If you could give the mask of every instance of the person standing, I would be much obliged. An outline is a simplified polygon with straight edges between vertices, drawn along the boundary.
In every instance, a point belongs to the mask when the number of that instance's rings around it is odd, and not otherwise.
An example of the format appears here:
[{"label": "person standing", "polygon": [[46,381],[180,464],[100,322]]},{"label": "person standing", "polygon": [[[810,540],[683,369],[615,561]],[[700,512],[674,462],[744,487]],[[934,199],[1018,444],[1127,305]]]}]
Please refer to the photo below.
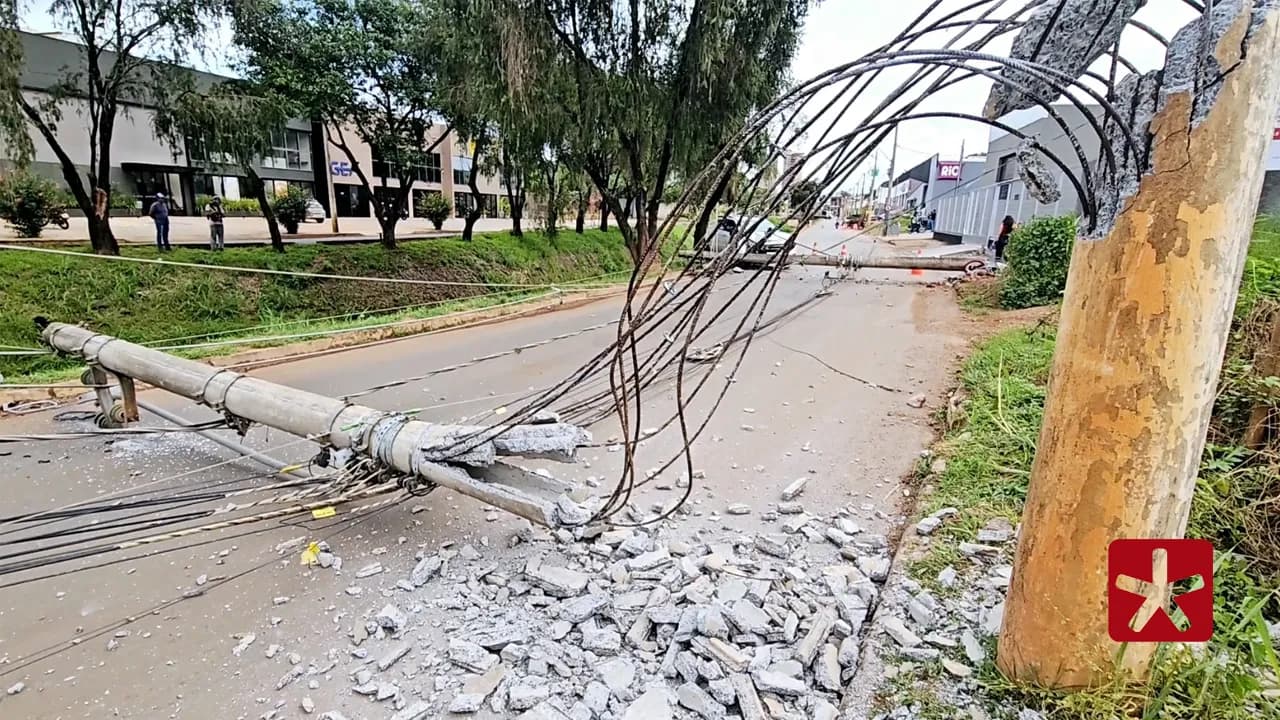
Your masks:
[{"label": "person standing", "polygon": [[994,244],[995,258],[998,261],[1004,261],[1004,252],[1011,236],[1015,229],[1016,225],[1013,216],[1006,216],[1003,220],[996,240]]},{"label": "person standing", "polygon": [[156,231],[156,242],[158,250],[162,252],[171,250],[169,239],[169,207],[164,193],[157,193],[148,213],[155,223]]},{"label": "person standing", "polygon": [[208,220],[211,240],[209,248],[213,251],[223,251],[225,243],[224,222],[225,213],[220,196],[214,196],[204,210],[204,214]]}]

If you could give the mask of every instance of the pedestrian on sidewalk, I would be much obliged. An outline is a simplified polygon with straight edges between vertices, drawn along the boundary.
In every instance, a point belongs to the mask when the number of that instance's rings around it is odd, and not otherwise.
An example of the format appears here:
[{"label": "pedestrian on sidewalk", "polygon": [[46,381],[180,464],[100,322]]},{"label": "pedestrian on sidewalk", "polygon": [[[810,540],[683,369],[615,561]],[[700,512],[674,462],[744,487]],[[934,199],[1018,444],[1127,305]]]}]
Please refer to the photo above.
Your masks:
[{"label": "pedestrian on sidewalk", "polygon": [[1003,262],[1005,249],[1016,226],[1015,219],[1011,216],[1005,216],[1001,224],[998,236],[994,244],[995,259]]},{"label": "pedestrian on sidewalk", "polygon": [[211,240],[209,248],[213,251],[223,251],[225,243],[224,222],[225,213],[220,196],[214,196],[204,210],[204,214],[208,220]]},{"label": "pedestrian on sidewalk", "polygon": [[156,193],[154,200],[149,210],[149,214],[155,223],[156,231],[156,242],[158,250],[162,252],[171,250],[169,239],[169,207],[164,193]]}]

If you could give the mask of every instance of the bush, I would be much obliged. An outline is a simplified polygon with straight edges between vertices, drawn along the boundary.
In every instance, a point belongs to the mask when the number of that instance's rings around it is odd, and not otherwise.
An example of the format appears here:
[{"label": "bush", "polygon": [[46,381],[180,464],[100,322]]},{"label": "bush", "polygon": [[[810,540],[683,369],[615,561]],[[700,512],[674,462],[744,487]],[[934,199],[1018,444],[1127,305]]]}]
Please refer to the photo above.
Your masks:
[{"label": "bush", "polygon": [[1007,266],[1000,300],[1004,307],[1014,309],[1053,304],[1059,301],[1065,288],[1072,246],[1078,228],[1075,216],[1036,218],[1014,231],[1006,250]]},{"label": "bush", "polygon": [[251,198],[242,198],[240,199],[224,199],[223,204],[225,212],[234,213],[257,215],[261,215],[261,208],[258,200]]},{"label": "bush", "polygon": [[307,207],[310,199],[310,194],[298,187],[289,186],[284,194],[277,196],[273,202],[272,206],[279,222],[289,234],[297,234],[299,224],[305,220]]},{"label": "bush", "polygon": [[39,237],[51,214],[62,209],[64,192],[52,181],[29,173],[18,173],[0,178],[0,217],[9,222],[21,237],[33,238]]},{"label": "bush", "polygon": [[419,201],[416,212],[430,221],[436,230],[440,230],[444,222],[452,212],[451,203],[440,193],[428,193]]}]

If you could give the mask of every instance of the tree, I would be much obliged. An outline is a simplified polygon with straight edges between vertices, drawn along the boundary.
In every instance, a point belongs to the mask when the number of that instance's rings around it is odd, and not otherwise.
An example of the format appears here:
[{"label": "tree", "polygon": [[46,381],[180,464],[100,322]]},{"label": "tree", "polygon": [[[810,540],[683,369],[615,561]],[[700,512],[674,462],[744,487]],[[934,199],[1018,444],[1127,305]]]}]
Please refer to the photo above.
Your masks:
[{"label": "tree", "polygon": [[453,210],[449,201],[440,193],[428,192],[418,204],[416,211],[428,220],[437,231],[441,229],[443,224]]},{"label": "tree", "polygon": [[809,205],[817,201],[820,197],[822,189],[819,183],[815,179],[807,178],[794,183],[790,191],[790,204],[793,210],[807,209]]},{"label": "tree", "polygon": [[[395,229],[411,193],[414,177],[449,133],[432,136],[429,130],[441,114],[437,70],[443,49],[433,5],[402,0],[263,0],[236,4],[233,15],[236,42],[247,52],[246,73],[259,85],[297,103],[306,114],[322,123],[328,142],[345,155],[369,199],[380,225],[383,246],[396,247]],[[372,150],[373,167],[364,166],[350,143],[353,134]],[[389,178],[398,180],[398,188],[387,187]]]},{"label": "tree", "polygon": [[0,218],[8,222],[16,231],[19,237],[32,238],[39,237],[52,214],[61,210],[61,194],[58,187],[52,182],[44,178],[25,172],[21,172],[0,177]]},{"label": "tree", "polygon": [[[60,78],[39,97],[23,93],[13,77],[22,66],[21,55],[12,32],[7,32],[0,50],[0,89],[4,92],[0,100],[0,127],[13,132],[12,119],[17,112],[43,138],[57,158],[63,178],[76,203],[87,219],[91,244],[97,254],[118,254],[119,248],[110,226],[112,147],[116,122],[128,114],[131,104],[156,105],[168,87],[192,75],[182,64],[199,46],[199,39],[220,10],[217,0],[53,0],[47,9],[56,24],[74,37],[81,50],[77,64],[57,71]],[[57,122],[68,113],[83,117],[88,126],[88,158],[83,175],[72,154],[76,140],[57,131]],[[4,0],[9,9],[0,13],[6,32],[16,29],[12,0]]]},{"label": "tree", "polygon": [[190,146],[210,162],[244,170],[251,191],[267,223],[272,247],[276,252],[285,252],[285,247],[274,207],[256,170],[256,163],[270,151],[273,134],[284,128],[287,121],[301,112],[296,105],[282,96],[244,81],[228,81],[203,90],[192,84],[173,92],[156,110],[153,122],[158,135],[168,139],[171,145],[190,141]]},{"label": "tree", "polygon": [[[540,3],[505,0],[503,41],[508,50],[500,59],[514,95],[539,86],[542,75],[566,75],[573,90],[559,101],[570,127],[565,134],[570,152],[590,176],[617,221],[637,265],[654,254],[660,202],[672,173],[695,177],[729,134],[738,128],[751,111],[773,101],[784,83],[808,4],[807,0],[631,0],[627,3],[569,0]],[[610,181],[615,160],[622,174],[620,188]],[[516,104],[534,114],[543,108],[529,104]]]}]

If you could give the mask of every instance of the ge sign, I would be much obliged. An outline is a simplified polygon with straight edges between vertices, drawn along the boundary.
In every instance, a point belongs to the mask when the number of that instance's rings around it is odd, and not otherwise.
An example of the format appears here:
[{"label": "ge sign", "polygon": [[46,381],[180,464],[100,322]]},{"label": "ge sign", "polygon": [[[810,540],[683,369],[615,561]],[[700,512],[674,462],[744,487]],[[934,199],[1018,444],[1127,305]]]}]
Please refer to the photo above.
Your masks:
[{"label": "ge sign", "polygon": [[961,174],[961,163],[957,161],[940,161],[938,164],[938,180],[949,180],[953,181],[959,179]]},{"label": "ge sign", "polygon": [[331,171],[331,175],[346,177],[352,175],[352,169],[349,162],[341,161],[333,161],[330,163]]}]

